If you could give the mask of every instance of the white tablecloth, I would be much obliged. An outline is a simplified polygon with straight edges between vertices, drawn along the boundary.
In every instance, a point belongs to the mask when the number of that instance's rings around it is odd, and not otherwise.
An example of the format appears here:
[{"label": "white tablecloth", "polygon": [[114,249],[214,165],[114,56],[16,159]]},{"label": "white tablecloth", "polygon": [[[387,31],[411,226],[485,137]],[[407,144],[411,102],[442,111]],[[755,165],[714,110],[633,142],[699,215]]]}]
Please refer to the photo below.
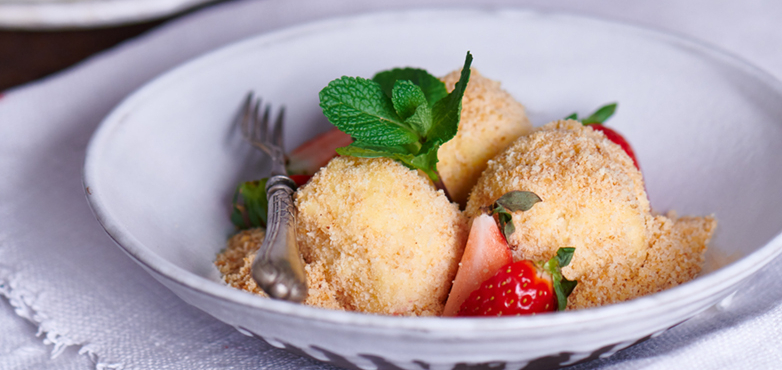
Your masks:
[{"label": "white tablecloth", "polygon": [[[85,148],[91,134],[104,116],[126,95],[159,74],[187,60],[235,40],[282,27],[337,15],[353,14],[377,9],[422,6],[423,1],[403,0],[379,2],[298,0],[280,1],[235,1],[197,11],[91,58],[59,74],[6,92],[0,100],[0,297],[0,369],[156,369],[325,368],[329,366],[277,350],[256,339],[245,336],[178,299],[121,252],[105,234],[91,214],[81,191],[81,169]],[[728,306],[716,307],[648,341],[601,360],[575,367],[581,369],[724,369],[755,369],[782,368],[782,347],[777,342],[782,333],[782,259],[775,260],[740,290]],[[767,0],[731,2],[663,0],[652,2],[626,2],[602,0],[552,0],[506,1],[497,0],[480,4],[509,5],[586,14],[666,30],[698,39],[738,55],[782,78],[782,2]],[[425,3],[440,6],[474,2],[436,0]]]}]

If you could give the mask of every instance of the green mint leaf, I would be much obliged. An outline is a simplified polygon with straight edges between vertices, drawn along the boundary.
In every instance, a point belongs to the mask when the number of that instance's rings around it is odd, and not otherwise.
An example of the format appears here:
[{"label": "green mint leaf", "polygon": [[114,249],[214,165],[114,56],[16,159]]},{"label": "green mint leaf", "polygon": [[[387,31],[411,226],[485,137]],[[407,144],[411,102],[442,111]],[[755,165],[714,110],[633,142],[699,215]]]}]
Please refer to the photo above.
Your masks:
[{"label": "green mint leaf", "polygon": [[470,75],[470,68],[472,61],[472,56],[468,51],[461,73],[459,81],[456,84],[454,90],[445,97],[435,103],[432,109],[433,115],[433,123],[431,129],[426,136],[428,141],[435,140],[442,144],[453,138],[456,134],[461,112],[461,103]]},{"label": "green mint leaf", "polygon": [[431,180],[436,183],[439,179],[439,176],[437,172],[437,165],[438,161],[437,152],[440,146],[436,146],[427,150],[422,149],[418,155],[414,156],[410,162],[411,168],[419,169],[426,173]]},{"label": "green mint leaf", "polygon": [[470,74],[472,55],[468,52],[460,78],[450,95],[441,81],[424,70],[411,68],[395,69],[379,73],[371,80],[354,77],[344,77],[331,81],[320,93],[320,104],[328,120],[342,131],[350,135],[354,141],[351,145],[337,149],[337,154],[368,158],[385,157],[394,159],[411,168],[423,171],[435,182],[439,181],[437,170],[437,152],[440,146],[456,135],[461,111],[461,102]]},{"label": "green mint leaf", "polygon": [[423,135],[428,131],[432,124],[432,114],[423,92],[421,88],[410,81],[404,80],[398,80],[394,85],[392,93],[392,100],[394,108],[399,116],[404,119],[406,124],[416,130],[418,134]]},{"label": "green mint leaf", "polygon": [[540,197],[534,193],[529,191],[512,191],[505,194],[495,201],[497,203],[512,212],[519,211],[526,211],[532,208],[538,202],[542,201]]},{"label": "green mint leaf", "polygon": [[593,113],[588,117],[582,120],[583,125],[594,124],[602,124],[612,116],[615,112],[618,103],[611,103],[601,107]]},{"label": "green mint leaf", "polygon": [[417,155],[410,154],[409,150],[403,147],[381,147],[359,142],[355,142],[349,146],[336,149],[337,153],[344,156],[349,156],[367,158],[375,158],[386,157],[398,161],[409,168],[414,170],[418,169],[423,171],[429,176],[431,180],[436,182],[439,178],[436,172],[436,151],[431,152],[422,152]]},{"label": "green mint leaf", "polygon": [[420,139],[416,132],[401,119],[394,109],[391,99],[386,96],[377,82],[357,77],[343,77],[332,81],[319,93],[321,109],[328,120],[342,131],[348,134],[356,140],[379,145],[400,145],[414,143]]},{"label": "green mint leaf", "polygon": [[434,103],[448,95],[446,88],[443,82],[423,69],[409,68],[396,68],[391,70],[380,72],[373,77],[373,81],[377,82],[388,97],[392,97],[392,91],[395,83],[399,80],[407,80],[420,87],[426,97],[428,105],[431,107]]},{"label": "green mint leaf", "polygon": [[414,114],[418,107],[423,104],[427,104],[425,96],[421,88],[410,81],[406,80],[397,80],[394,85],[391,96],[394,108],[396,112],[402,119],[406,119]]},{"label": "green mint leaf", "polygon": [[233,199],[233,204],[231,216],[231,220],[238,229],[246,229],[254,227],[265,227],[267,220],[268,201],[266,195],[265,187],[268,179],[265,178],[260,180],[241,183],[235,192]]},{"label": "green mint leaf", "polygon": [[424,133],[430,130],[432,123],[432,112],[427,104],[422,104],[418,106],[413,114],[405,120],[405,123],[417,130],[420,133]]},{"label": "green mint leaf", "polygon": [[338,155],[345,156],[350,156],[364,158],[370,158],[389,157],[393,155],[404,154],[408,152],[405,148],[400,146],[390,147],[380,146],[359,142],[355,142],[348,146],[335,149]]}]

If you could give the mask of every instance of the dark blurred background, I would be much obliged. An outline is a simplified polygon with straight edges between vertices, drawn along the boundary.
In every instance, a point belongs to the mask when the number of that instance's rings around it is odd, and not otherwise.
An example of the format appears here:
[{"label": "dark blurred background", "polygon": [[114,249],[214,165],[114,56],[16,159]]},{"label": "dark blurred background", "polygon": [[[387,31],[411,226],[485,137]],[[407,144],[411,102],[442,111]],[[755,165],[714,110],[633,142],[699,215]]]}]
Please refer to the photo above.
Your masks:
[{"label": "dark blurred background", "polygon": [[132,38],[168,21],[186,14],[211,5],[218,1],[214,1],[196,8],[160,19],[125,25],[75,29],[47,30],[0,29],[0,92],[8,89],[43,77],[66,68],[96,53],[109,48],[127,39]]},{"label": "dark blurred background", "polygon": [[166,19],[124,26],[82,30],[40,31],[12,30],[0,30],[0,91],[43,77],[72,65],[100,51],[111,47],[124,40],[140,34],[170,19]]}]

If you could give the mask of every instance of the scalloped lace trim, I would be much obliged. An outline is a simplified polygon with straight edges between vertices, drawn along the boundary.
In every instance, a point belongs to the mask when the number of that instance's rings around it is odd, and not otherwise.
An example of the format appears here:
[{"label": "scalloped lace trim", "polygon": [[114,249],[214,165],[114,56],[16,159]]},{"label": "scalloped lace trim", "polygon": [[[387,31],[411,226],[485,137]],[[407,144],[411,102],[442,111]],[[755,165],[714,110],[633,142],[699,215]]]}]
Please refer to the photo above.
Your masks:
[{"label": "scalloped lace trim", "polygon": [[7,299],[17,315],[35,324],[38,328],[36,337],[43,337],[42,344],[53,345],[50,358],[56,358],[67,348],[71,346],[79,346],[78,354],[87,356],[95,365],[95,370],[123,370],[125,366],[121,363],[113,363],[103,362],[90,344],[82,344],[73,340],[63,333],[59,332],[53,328],[52,320],[44,313],[39,310],[36,304],[38,294],[20,287],[13,278],[13,272],[6,266],[0,265],[0,295]]}]

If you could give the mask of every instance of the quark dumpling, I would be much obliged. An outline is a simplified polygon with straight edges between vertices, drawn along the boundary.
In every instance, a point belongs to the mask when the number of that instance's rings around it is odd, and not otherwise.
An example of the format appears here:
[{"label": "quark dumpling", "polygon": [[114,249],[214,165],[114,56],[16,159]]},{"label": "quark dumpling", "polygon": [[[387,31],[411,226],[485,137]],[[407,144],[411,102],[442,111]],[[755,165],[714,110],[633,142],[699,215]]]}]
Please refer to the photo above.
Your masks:
[{"label": "quark dumpling", "polygon": [[479,215],[482,208],[490,205],[503,194],[513,190],[525,190],[535,192],[542,200],[527,211],[513,213],[513,220],[516,230],[509,239],[515,260],[524,259],[545,261],[552,257],[560,247],[576,247],[575,254],[570,265],[562,269],[564,277],[580,282],[569,299],[569,308],[574,309],[596,306],[628,299],[655,292],[691,279],[700,271],[702,256],[716,223],[712,217],[678,219],[661,216],[652,216],[641,173],[621,147],[610,141],[601,133],[572,120],[551,122],[519,139],[504,152],[491,160],[472,192],[465,213],[472,218]]},{"label": "quark dumpling", "polygon": [[403,315],[437,315],[441,313],[465,245],[468,231],[466,218],[460,212],[457,205],[449,202],[442,191],[436,191],[427,177],[390,159],[371,159],[347,157],[337,157],[314,176],[310,182],[296,193],[295,201],[298,212],[298,239],[303,258],[308,265],[321,266],[325,281],[337,295],[336,299],[344,309],[372,313]]},{"label": "quark dumpling", "polygon": [[[476,69],[472,69],[470,78],[464,94],[458,132],[454,138],[442,145],[438,153],[438,171],[453,201],[465,205],[470,191],[486,166],[486,162],[497,154],[501,152],[517,138],[531,131],[532,127],[526,115],[525,108],[501,87],[500,83],[482,76]],[[452,91],[460,76],[461,70],[456,70],[445,76],[443,80],[448,91]]]}]

